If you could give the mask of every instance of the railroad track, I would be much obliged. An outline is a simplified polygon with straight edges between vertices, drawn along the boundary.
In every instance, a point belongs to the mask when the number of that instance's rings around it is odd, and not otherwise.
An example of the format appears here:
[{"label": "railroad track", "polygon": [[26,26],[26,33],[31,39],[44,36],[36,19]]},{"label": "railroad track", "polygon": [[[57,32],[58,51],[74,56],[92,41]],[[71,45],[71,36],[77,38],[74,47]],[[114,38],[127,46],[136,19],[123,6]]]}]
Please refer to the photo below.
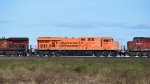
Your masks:
[{"label": "railroad track", "polygon": [[12,57],[4,56],[0,56],[0,60],[85,60],[83,59],[88,60],[131,60],[136,59],[134,60],[139,59],[141,59],[150,60],[150,58],[148,57],[100,57],[86,56],[87,57],[83,56],[69,56],[55,57],[47,57],[33,56],[27,56],[29,57],[25,56],[10,56]]}]

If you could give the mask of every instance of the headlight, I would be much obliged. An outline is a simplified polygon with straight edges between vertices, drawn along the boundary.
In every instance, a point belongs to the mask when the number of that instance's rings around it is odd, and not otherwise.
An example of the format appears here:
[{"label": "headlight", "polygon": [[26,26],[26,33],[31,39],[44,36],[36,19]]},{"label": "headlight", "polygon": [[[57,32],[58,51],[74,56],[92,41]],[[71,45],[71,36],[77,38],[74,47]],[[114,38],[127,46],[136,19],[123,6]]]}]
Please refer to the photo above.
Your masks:
[{"label": "headlight", "polygon": [[112,49],[116,48],[115,47],[114,43],[111,48]]}]

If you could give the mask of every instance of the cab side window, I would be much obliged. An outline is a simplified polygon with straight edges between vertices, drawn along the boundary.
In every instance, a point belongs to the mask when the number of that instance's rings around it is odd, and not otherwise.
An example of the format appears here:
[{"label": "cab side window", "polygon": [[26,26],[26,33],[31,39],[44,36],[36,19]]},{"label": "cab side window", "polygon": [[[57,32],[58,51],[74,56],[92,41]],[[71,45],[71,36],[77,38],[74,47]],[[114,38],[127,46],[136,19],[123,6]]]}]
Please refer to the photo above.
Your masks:
[{"label": "cab side window", "polygon": [[104,42],[110,42],[110,40],[108,39],[104,39]]},{"label": "cab side window", "polygon": [[142,42],[141,39],[136,39],[135,42],[140,43]]}]

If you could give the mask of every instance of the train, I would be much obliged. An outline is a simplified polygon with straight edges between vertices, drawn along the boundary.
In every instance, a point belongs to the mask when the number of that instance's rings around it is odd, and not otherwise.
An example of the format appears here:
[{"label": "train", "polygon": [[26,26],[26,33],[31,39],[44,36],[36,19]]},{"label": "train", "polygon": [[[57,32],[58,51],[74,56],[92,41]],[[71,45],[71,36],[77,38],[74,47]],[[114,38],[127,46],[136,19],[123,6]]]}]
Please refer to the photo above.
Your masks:
[{"label": "train", "polygon": [[54,56],[58,57],[63,56],[94,56],[99,57],[101,56],[106,57],[110,56],[115,57],[119,55],[120,56],[127,56],[127,55],[132,57],[136,56],[143,57],[145,56],[150,57],[150,37],[134,37],[132,41],[128,41],[127,44],[127,49],[123,48],[125,49],[120,48],[120,43],[116,41],[114,41],[113,37],[81,37],[77,38],[71,37],[72,38],[66,37],[38,37],[37,40],[37,48],[33,51],[32,49],[34,48],[30,47],[30,46],[28,37],[13,37],[7,38],[3,37],[1,38],[0,39],[0,55],[9,56],[46,56],[50,57]]}]

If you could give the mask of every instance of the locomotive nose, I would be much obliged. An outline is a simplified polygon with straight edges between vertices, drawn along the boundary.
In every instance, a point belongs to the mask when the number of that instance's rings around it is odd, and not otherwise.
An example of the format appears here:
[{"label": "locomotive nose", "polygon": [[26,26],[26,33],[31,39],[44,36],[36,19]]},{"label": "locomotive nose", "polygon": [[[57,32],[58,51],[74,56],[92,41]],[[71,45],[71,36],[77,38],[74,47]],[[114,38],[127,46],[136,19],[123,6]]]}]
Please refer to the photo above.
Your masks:
[{"label": "locomotive nose", "polygon": [[119,42],[115,42],[113,43],[111,48],[115,50],[119,50]]}]

